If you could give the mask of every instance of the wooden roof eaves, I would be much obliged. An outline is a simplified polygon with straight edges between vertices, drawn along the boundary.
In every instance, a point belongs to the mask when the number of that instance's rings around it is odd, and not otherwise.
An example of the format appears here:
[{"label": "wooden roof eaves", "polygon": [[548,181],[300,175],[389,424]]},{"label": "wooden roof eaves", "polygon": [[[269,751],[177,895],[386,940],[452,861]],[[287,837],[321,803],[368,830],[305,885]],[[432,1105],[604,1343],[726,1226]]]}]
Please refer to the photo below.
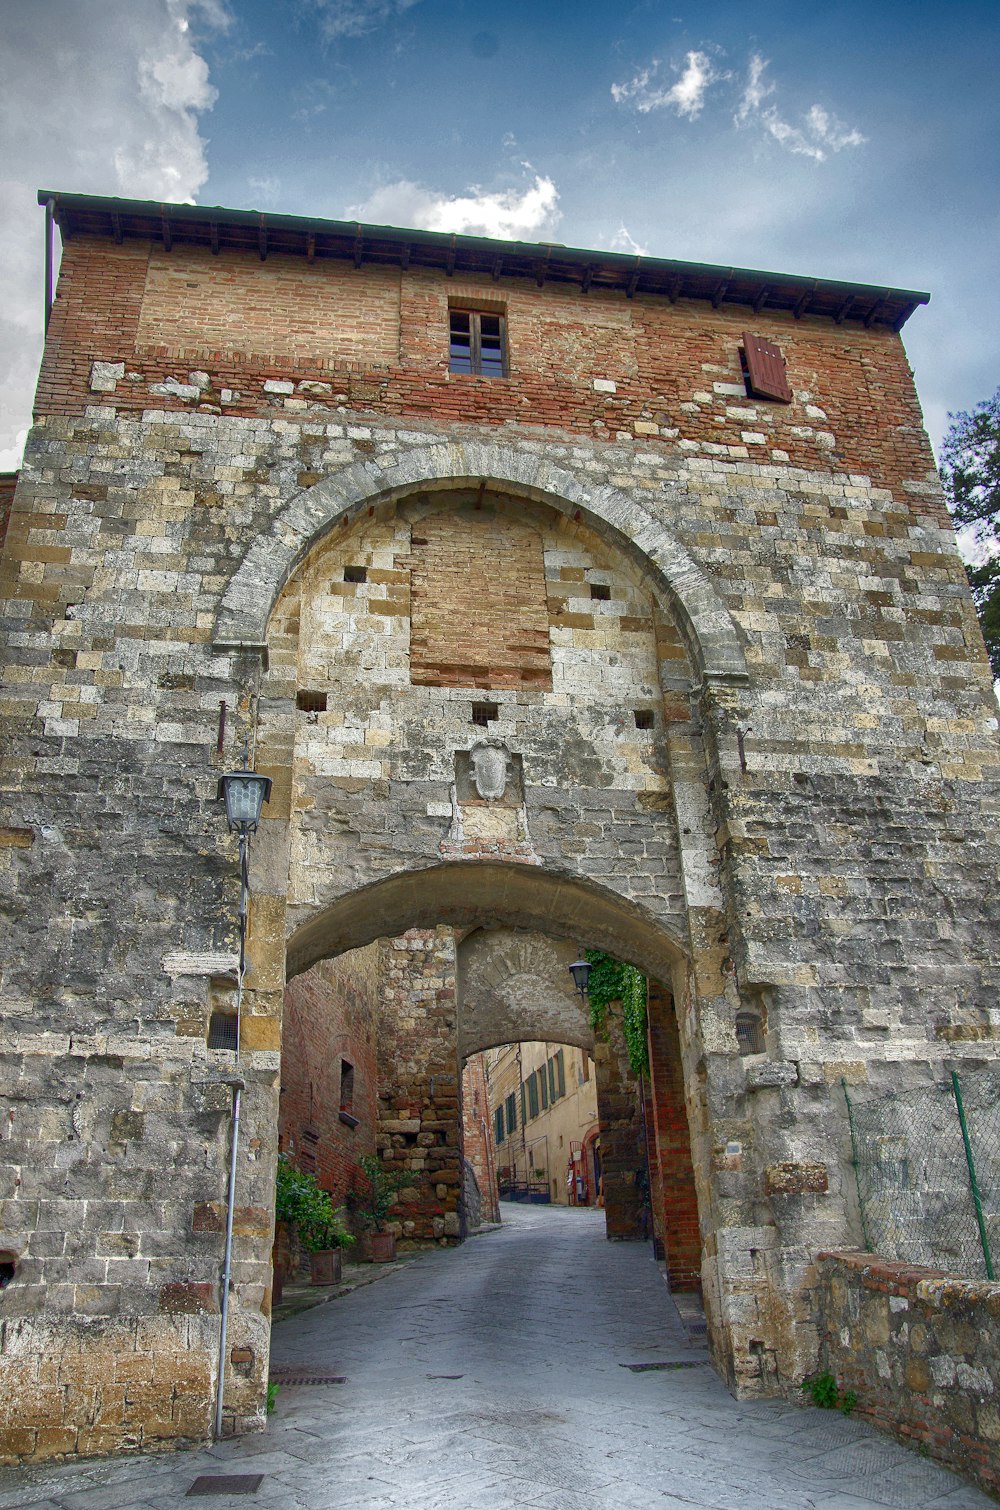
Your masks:
[{"label": "wooden roof eaves", "polygon": [[537,282],[542,268],[544,283],[574,284],[583,291],[618,291],[629,297],[700,300],[721,308],[734,305],[760,310],[765,300],[768,313],[785,312],[870,327],[874,325],[899,331],[918,306],[930,302],[928,293],[625,254],[578,249],[552,243],[528,243],[196,205],[166,204],[40,191],[37,202],[53,201],[62,236],[89,235],[155,240],[162,245],[193,245],[253,252],[259,257],[283,254],[405,268],[423,268],[483,275],[496,280],[499,265],[505,278],[520,277]]}]

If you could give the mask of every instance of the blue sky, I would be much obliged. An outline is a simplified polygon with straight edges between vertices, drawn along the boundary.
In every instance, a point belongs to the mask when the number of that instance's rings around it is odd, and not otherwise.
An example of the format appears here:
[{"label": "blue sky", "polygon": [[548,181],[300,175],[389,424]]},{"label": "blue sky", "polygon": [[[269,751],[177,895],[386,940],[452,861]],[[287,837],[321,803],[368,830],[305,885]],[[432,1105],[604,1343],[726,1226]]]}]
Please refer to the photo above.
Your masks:
[{"label": "blue sky", "polygon": [[969,408],[1000,385],[998,146],[1000,142],[1000,7],[993,3],[734,4],[484,3],[479,0],[31,0],[0,0],[4,94],[0,102],[0,258],[9,272],[0,330],[0,465],[16,465],[38,359],[41,213],[33,203],[37,187],[214,203],[567,243],[931,290],[932,306],[915,314],[904,333],[933,440],[940,439],[948,411]]}]

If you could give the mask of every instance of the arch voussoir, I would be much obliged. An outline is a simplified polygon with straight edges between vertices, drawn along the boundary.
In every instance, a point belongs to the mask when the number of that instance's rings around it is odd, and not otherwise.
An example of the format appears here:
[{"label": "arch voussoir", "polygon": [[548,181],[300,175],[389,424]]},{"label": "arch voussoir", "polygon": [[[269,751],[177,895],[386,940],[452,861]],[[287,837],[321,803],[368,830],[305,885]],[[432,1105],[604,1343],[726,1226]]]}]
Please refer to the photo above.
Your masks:
[{"label": "arch voussoir", "polygon": [[660,584],[685,636],[694,666],[703,678],[745,681],[746,667],[736,627],[706,574],[662,521],[635,494],[583,476],[537,452],[502,442],[441,440],[389,451],[385,458],[353,462],[294,495],[274,517],[269,531],[258,535],[232,577],[220,604],[213,639],[218,648],[265,643],[270,615],[278,595],[310,548],[332,527],[361,509],[417,489],[485,483],[522,493],[567,515],[579,511],[599,533],[614,536],[617,545],[642,562]]}]

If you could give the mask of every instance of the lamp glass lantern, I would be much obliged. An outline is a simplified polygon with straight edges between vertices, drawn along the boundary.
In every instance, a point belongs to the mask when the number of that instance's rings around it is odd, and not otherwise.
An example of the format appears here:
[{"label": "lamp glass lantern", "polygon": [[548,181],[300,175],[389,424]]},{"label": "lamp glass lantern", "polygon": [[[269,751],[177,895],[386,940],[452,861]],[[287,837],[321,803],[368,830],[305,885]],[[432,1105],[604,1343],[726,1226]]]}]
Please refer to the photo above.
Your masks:
[{"label": "lamp glass lantern", "polygon": [[590,974],[592,966],[588,960],[579,960],[569,965],[568,969],[572,976],[575,986],[582,998],[586,998]]},{"label": "lamp glass lantern", "polygon": [[238,830],[242,835],[256,831],[263,804],[269,801],[273,779],[246,769],[241,771],[224,773],[219,780],[217,798],[225,801],[227,822],[230,830]]}]

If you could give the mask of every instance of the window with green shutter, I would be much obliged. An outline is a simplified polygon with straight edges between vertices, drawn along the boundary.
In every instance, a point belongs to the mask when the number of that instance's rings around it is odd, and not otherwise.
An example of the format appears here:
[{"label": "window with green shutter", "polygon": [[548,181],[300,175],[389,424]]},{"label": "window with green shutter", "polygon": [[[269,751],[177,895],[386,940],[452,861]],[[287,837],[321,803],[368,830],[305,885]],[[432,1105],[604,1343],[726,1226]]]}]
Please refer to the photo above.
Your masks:
[{"label": "window with green shutter", "polygon": [[565,1083],[564,1052],[561,1048],[555,1056],[556,1066],[557,1088],[557,1093],[559,1097],[564,1096],[566,1088]]},{"label": "window with green shutter", "polygon": [[533,1118],[539,1116],[538,1076],[533,1072],[527,1081],[528,1103],[529,1116]]},{"label": "window with green shutter", "polygon": [[546,1071],[546,1066],[543,1065],[537,1073],[538,1078],[542,1112],[547,1109],[550,1100],[548,1082],[548,1077]]},{"label": "window with green shutter", "polygon": [[503,1107],[497,1107],[494,1114],[495,1134],[495,1140],[498,1146],[504,1142],[504,1111]]},{"label": "window with green shutter", "polygon": [[515,1093],[511,1093],[506,1099],[505,1107],[506,1109],[506,1124],[507,1134],[510,1135],[515,1132],[517,1125],[517,1119],[516,1098]]},{"label": "window with green shutter", "polygon": [[547,1075],[550,1099],[553,1103],[557,1098],[555,1068],[555,1057],[553,1056],[547,1061]]}]

